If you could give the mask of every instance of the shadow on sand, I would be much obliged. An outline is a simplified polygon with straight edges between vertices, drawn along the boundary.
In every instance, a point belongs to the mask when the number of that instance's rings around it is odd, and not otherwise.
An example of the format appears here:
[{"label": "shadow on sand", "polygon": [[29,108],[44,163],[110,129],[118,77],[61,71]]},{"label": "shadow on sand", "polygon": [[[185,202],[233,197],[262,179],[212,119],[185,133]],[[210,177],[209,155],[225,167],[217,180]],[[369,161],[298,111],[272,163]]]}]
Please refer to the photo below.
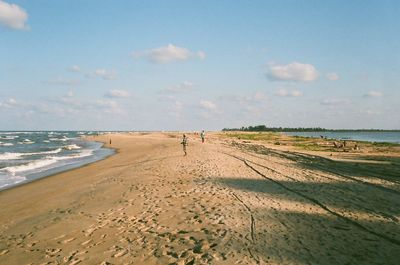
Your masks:
[{"label": "shadow on sand", "polygon": [[359,156],[356,158],[360,161],[341,161],[329,159],[324,157],[295,152],[274,150],[261,145],[252,144],[252,145],[236,143],[233,146],[259,154],[273,156],[290,160],[296,163],[297,166],[304,169],[317,170],[327,173],[338,175],[353,177],[357,177],[378,178],[398,184],[400,184],[400,157],[388,156]]},{"label": "shadow on sand", "polygon": [[[272,257],[279,263],[312,264],[397,264],[400,257],[400,228],[399,223],[395,216],[400,213],[399,201],[393,202],[385,209],[376,208],[369,203],[373,195],[366,196],[363,200],[351,198],[350,193],[335,193],[340,190],[351,190],[355,187],[347,187],[345,183],[303,183],[288,181],[279,182],[290,189],[306,195],[306,198],[294,193],[273,182],[264,179],[234,178],[221,177],[215,180],[219,183],[240,191],[239,195],[245,201],[257,194],[262,194],[264,198],[280,202],[290,201],[297,205],[314,203],[307,199],[309,197],[316,200],[326,207],[342,214],[341,210],[350,213],[354,211],[366,213],[372,216],[379,216],[383,218],[362,218],[353,220],[358,226],[326,211],[322,214],[311,213],[306,207],[300,211],[293,211],[282,206],[279,210],[269,206],[252,208],[252,214],[256,221],[254,248],[261,257],[266,260]],[[363,226],[367,229],[359,229]]]}]

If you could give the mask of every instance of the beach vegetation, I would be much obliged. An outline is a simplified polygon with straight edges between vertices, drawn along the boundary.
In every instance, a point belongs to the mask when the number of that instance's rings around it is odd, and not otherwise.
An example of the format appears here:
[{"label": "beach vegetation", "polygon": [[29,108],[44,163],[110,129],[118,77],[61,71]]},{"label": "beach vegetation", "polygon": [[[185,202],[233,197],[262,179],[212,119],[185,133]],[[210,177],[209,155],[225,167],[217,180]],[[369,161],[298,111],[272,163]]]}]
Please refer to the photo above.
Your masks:
[{"label": "beach vegetation", "polygon": [[390,147],[399,146],[399,144],[386,142],[373,142],[372,145],[376,147]]},{"label": "beach vegetation", "polygon": [[266,132],[268,133],[262,132],[258,133],[229,133],[225,135],[232,138],[235,138],[241,140],[256,140],[271,141],[276,140],[280,138],[280,136],[278,133]]}]

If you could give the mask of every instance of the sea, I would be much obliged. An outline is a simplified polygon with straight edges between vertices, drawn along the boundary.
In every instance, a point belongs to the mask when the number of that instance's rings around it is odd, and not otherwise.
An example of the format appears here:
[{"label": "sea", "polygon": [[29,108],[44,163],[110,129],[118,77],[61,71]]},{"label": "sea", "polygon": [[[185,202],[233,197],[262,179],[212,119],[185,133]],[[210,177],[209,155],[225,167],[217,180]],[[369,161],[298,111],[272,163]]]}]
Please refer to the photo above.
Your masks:
[{"label": "sea", "polygon": [[114,153],[113,149],[104,148],[102,143],[93,141],[86,141],[81,137],[95,134],[95,132],[61,131],[37,131],[31,132],[23,131],[19,132],[15,131],[0,131],[0,190],[5,189],[40,178],[84,165],[92,162],[100,160]]},{"label": "sea", "polygon": [[380,143],[384,142],[389,143],[396,143],[400,144],[400,131],[313,131],[311,132],[284,132],[284,134],[292,136],[312,137],[315,138],[325,137],[331,139],[344,140],[348,140],[363,141]]}]

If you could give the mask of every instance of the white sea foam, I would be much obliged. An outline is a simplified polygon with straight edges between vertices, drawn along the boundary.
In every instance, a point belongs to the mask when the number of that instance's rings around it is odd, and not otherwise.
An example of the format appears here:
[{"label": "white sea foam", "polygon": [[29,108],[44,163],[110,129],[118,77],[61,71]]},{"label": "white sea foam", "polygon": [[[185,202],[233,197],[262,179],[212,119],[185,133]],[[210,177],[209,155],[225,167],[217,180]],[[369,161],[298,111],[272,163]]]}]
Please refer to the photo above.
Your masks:
[{"label": "white sea foam", "polygon": [[21,157],[22,156],[18,153],[11,153],[5,152],[7,153],[0,154],[0,160],[11,160],[20,159]]},{"label": "white sea foam", "polygon": [[12,146],[15,144],[11,143],[4,143],[0,145],[4,146]]},{"label": "white sea foam", "polygon": [[50,143],[50,141],[48,140],[43,140],[44,143]]},{"label": "white sea foam", "polygon": [[20,137],[16,135],[14,136],[8,136],[0,137],[0,139],[7,140],[13,140],[17,138],[18,138]]},{"label": "white sea foam", "polygon": [[4,135],[19,134],[28,134],[39,133],[37,132],[21,132],[15,131],[17,132],[1,132],[0,135]]},{"label": "white sea foam", "polygon": [[80,158],[89,156],[93,155],[93,151],[95,150],[82,150],[82,152],[77,155],[75,155],[75,157],[79,157]]},{"label": "white sea foam", "polygon": [[63,149],[70,150],[82,149],[81,148],[81,147],[75,144],[71,144],[73,145],[68,145],[63,147]]},{"label": "white sea foam", "polygon": [[64,137],[64,139],[69,140],[75,140],[80,138],[77,137]]},{"label": "white sea foam", "polygon": [[60,148],[58,148],[54,150],[40,152],[26,153],[12,153],[8,152],[1,154],[0,155],[0,160],[11,160],[20,159],[24,156],[38,155],[47,154],[56,154],[62,151],[62,149]]},{"label": "white sea foam", "polygon": [[34,170],[36,169],[43,168],[52,164],[56,163],[57,161],[54,157],[51,157],[47,158],[31,162],[30,163],[21,165],[15,166],[6,167],[1,170],[3,170],[12,174],[13,175],[15,175],[17,173]]},{"label": "white sea foam", "polygon": [[64,141],[62,142],[69,140],[65,138],[49,138],[50,141]]},{"label": "white sea foam", "polygon": [[30,171],[33,171],[40,172],[47,169],[51,168],[49,166],[63,160],[66,160],[80,158],[90,156],[93,154],[93,150],[84,150],[80,153],[67,156],[48,156],[42,159],[30,162],[29,163],[16,166],[4,167],[6,168],[1,169],[1,171],[5,171],[12,174],[12,175],[16,175],[18,173]]},{"label": "white sea foam", "polygon": [[7,176],[9,175],[4,176],[0,175],[0,189],[8,186],[16,184],[22,182],[26,180],[26,178],[22,176]]},{"label": "white sea foam", "polygon": [[48,132],[48,135],[61,135],[61,133],[57,132]]},{"label": "white sea foam", "polygon": [[31,144],[35,143],[35,142],[28,139],[23,140],[25,141],[19,142],[17,143],[19,144]]},{"label": "white sea foam", "polygon": [[63,150],[60,148],[58,148],[54,150],[40,152],[32,153],[30,154],[55,154],[60,152]]}]

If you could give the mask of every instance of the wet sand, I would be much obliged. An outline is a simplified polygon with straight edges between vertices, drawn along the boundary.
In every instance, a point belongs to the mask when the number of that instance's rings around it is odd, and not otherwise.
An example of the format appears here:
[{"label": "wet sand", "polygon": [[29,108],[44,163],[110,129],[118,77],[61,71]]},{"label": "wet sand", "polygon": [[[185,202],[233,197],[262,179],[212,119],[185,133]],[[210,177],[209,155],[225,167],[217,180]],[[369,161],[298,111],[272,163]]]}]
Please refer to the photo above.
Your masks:
[{"label": "wet sand", "polygon": [[382,264],[397,264],[400,259],[400,157],[386,154],[384,160],[370,154],[367,160],[359,154],[335,154],[331,157],[311,152],[301,152],[288,146],[275,146],[259,141],[243,141],[227,137],[217,133],[207,135],[206,143],[202,144],[198,136],[189,135],[188,155],[184,158],[179,134],[169,133],[102,135],[95,139],[108,143],[112,138],[112,147],[118,150],[115,155],[98,162],[24,185],[0,192],[0,264]]}]

